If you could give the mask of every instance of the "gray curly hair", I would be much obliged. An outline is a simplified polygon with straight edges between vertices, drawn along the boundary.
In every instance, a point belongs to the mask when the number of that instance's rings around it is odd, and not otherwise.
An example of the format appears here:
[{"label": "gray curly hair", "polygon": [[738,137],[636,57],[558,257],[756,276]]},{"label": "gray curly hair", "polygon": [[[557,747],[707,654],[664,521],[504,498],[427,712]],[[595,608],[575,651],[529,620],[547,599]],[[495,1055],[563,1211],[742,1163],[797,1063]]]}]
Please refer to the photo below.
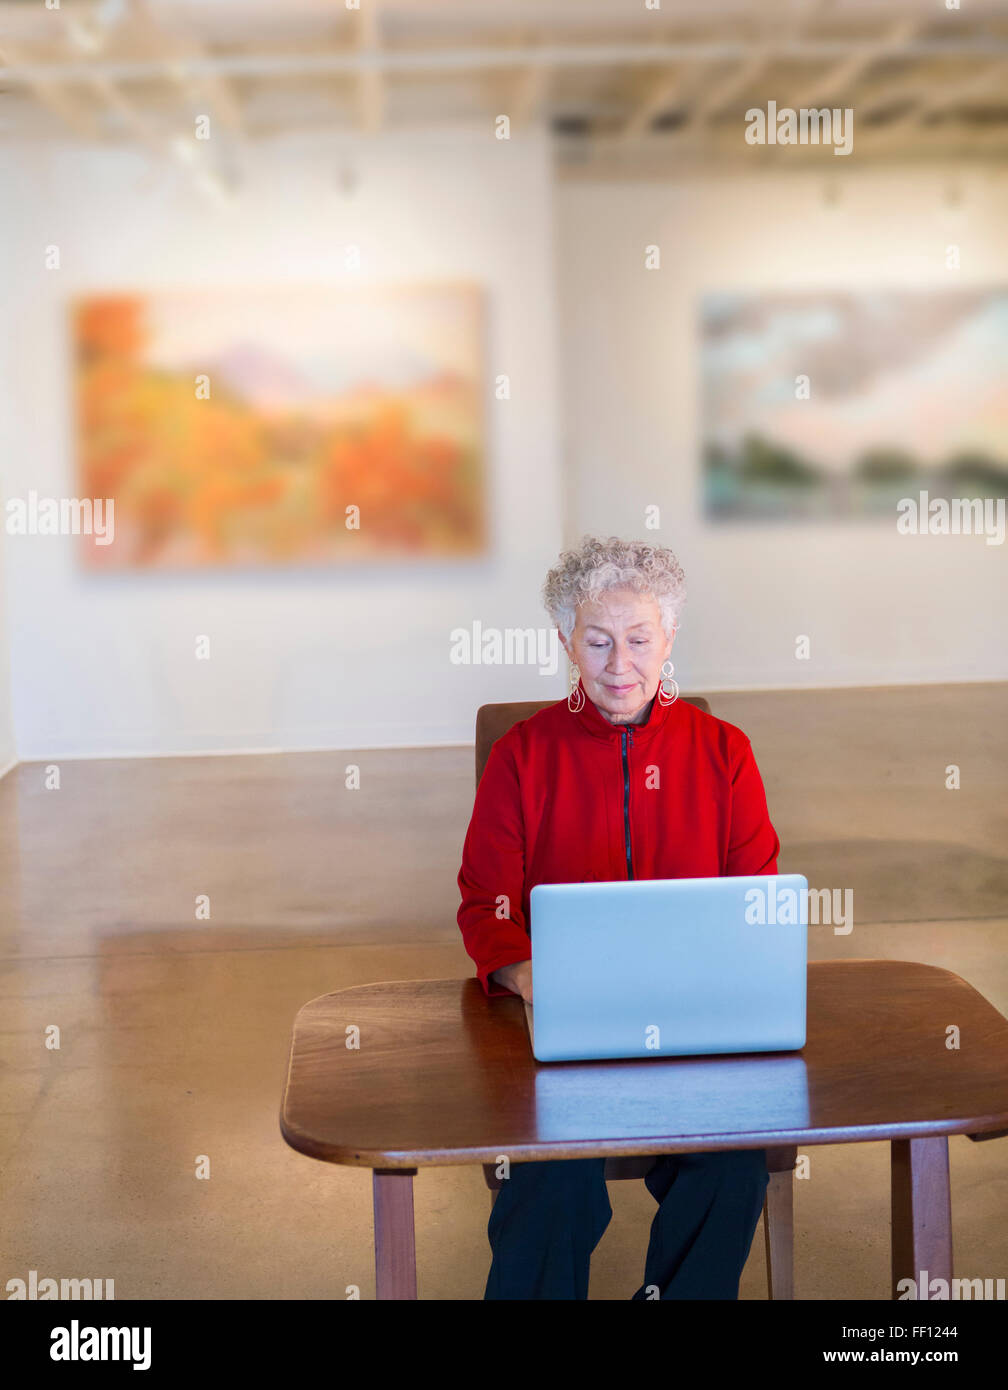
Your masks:
[{"label": "gray curly hair", "polygon": [[548,572],[542,591],[544,606],[565,638],[570,637],[575,625],[577,607],[585,601],[596,601],[600,595],[613,589],[624,588],[653,596],[659,605],[663,630],[668,638],[678,625],[679,615],[686,598],[685,575],[672,550],[642,542],[626,541],[614,536],[607,538],[585,536],[579,548],[562,552],[558,564]]}]

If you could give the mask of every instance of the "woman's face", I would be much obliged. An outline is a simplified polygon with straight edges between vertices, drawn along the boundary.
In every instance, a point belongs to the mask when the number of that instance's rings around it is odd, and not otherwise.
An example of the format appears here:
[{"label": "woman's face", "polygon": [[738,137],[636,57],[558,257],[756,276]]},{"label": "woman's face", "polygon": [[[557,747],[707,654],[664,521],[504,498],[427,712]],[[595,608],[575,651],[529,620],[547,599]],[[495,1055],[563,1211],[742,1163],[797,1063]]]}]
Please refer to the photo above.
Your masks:
[{"label": "woman's face", "polygon": [[570,638],[559,637],[569,656],[579,669],[585,691],[600,712],[613,723],[633,723],[643,721],[660,682],[662,665],[670,656],[672,642],[662,630],[659,605],[654,597],[618,588],[602,595],[597,601],[584,603],[578,607],[575,626]]}]

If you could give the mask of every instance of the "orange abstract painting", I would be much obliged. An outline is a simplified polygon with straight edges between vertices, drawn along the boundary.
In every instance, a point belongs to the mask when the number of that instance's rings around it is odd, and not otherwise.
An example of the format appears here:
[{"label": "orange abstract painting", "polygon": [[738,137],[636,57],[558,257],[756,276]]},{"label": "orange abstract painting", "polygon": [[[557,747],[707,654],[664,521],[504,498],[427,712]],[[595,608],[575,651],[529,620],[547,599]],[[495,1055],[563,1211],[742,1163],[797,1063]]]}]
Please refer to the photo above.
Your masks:
[{"label": "orange abstract painting", "polygon": [[437,284],[407,288],[201,290],[88,296],[71,305],[79,493],[114,502],[114,542],[84,547],[85,564],[97,568],[158,568],[341,563],[358,559],[468,556],[484,551],[486,540],[482,294],[473,285]]}]

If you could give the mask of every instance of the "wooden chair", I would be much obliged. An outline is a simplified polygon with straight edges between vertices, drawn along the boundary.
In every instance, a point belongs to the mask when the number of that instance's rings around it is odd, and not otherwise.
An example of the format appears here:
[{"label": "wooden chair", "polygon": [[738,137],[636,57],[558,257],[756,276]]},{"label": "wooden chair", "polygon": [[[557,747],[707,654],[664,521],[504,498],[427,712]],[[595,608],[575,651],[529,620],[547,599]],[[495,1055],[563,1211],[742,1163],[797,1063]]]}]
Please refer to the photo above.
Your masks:
[{"label": "wooden chair", "polygon": [[[793,1299],[793,1171],[797,1154],[796,1146],[767,1149],[767,1164],[770,1177],[763,1210],[769,1297],[774,1300]],[[531,716],[554,701],[500,703],[481,706],[477,714],[475,744],[475,769],[477,786],[483,773],[491,747],[514,724]],[[606,1159],[605,1176],[607,1181],[645,1177],[660,1155]],[[492,1206],[503,1181],[496,1176],[494,1164],[484,1164],[483,1168]],[[703,697],[682,697],[708,714],[710,705]]]}]

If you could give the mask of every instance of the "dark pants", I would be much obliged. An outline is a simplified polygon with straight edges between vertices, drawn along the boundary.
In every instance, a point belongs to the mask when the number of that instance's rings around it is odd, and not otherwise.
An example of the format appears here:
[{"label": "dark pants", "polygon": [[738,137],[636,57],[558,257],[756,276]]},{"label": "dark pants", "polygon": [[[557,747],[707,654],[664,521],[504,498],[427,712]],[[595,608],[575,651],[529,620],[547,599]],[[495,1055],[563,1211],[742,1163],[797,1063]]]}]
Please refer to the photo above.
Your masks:
[{"label": "dark pants", "polygon": [[[671,1155],[660,1158],[644,1180],[659,1206],[652,1223],[642,1286],[632,1298],[737,1300],[739,1282],[761,1211],[768,1180],[765,1150],[733,1151]],[[604,1158],[514,1164],[495,1201],[487,1229],[493,1256],[484,1299],[586,1300],[591,1254],[607,1227],[612,1214],[604,1174]]]}]

